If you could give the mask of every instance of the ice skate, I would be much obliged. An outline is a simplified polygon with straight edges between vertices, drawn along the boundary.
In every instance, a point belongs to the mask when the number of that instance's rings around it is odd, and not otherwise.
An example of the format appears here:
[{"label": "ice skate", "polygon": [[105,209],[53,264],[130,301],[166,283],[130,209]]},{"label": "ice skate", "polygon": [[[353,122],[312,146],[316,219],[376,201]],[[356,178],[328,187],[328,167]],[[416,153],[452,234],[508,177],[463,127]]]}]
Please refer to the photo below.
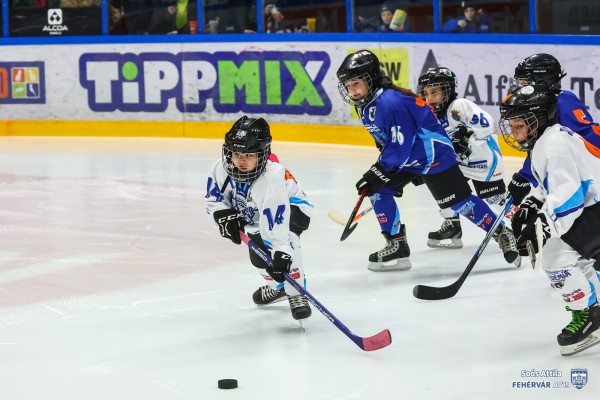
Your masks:
[{"label": "ice skate", "polygon": [[590,307],[583,310],[572,310],[567,305],[566,310],[572,312],[572,320],[562,331],[557,337],[557,341],[560,346],[561,355],[568,356],[582,351],[599,343],[600,343],[600,311],[600,307],[597,302]]},{"label": "ice skate", "polygon": [[459,218],[446,218],[438,231],[430,232],[428,236],[428,240],[427,245],[432,248],[462,248],[463,244],[461,239],[462,235],[462,231]]},{"label": "ice skate", "polygon": [[409,259],[410,251],[407,241],[406,236],[405,224],[402,224],[399,234],[394,237],[385,232],[382,233],[386,240],[386,246],[381,250],[370,255],[368,269],[375,272],[392,271],[404,271],[411,268],[411,263]]},{"label": "ice skate", "polygon": [[278,290],[271,288],[268,284],[257,289],[253,294],[253,300],[256,305],[266,305],[278,302],[283,300],[287,297],[284,289]]},{"label": "ice skate", "polygon": [[297,320],[305,319],[311,316],[312,312],[307,300],[304,296],[300,295],[294,296],[287,296],[290,306],[293,318]]},{"label": "ice skate", "polygon": [[516,242],[513,232],[505,225],[503,225],[497,229],[493,236],[498,243],[500,248],[504,255],[505,260],[509,263],[513,263],[517,267],[521,267],[521,258],[518,253]]}]

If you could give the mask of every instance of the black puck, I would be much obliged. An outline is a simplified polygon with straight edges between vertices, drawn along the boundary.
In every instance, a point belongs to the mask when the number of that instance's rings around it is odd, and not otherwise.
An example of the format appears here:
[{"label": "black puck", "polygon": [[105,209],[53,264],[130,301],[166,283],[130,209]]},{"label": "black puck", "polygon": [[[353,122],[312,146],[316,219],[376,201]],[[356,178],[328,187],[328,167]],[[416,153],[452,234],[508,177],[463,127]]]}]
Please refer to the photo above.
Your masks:
[{"label": "black puck", "polygon": [[222,379],[218,381],[218,388],[221,389],[233,389],[238,387],[238,383],[236,379]]}]

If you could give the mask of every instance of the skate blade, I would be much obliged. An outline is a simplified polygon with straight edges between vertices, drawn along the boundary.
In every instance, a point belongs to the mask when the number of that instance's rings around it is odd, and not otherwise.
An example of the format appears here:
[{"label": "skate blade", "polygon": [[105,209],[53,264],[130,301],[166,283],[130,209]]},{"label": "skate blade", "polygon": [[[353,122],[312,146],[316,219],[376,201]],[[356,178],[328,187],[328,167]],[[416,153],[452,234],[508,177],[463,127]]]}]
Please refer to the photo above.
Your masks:
[{"label": "skate blade", "polygon": [[513,261],[513,264],[516,266],[514,267],[520,268],[521,266],[522,261],[522,257],[520,256],[519,255],[515,261]]},{"label": "skate blade", "polygon": [[387,262],[387,266],[385,262],[370,262],[368,268],[370,271],[377,272],[400,271],[405,271],[411,269],[412,266],[410,261],[407,257],[403,259],[399,259],[395,261]]},{"label": "skate blade", "polygon": [[441,241],[430,239],[429,239],[427,243],[428,247],[433,248],[456,249],[462,248],[463,246],[462,240],[458,238],[453,238],[455,239],[444,239]]},{"label": "skate blade", "polygon": [[306,329],[303,321],[305,320],[303,319],[299,319],[301,320],[297,320],[303,333],[306,333]]},{"label": "skate blade", "polygon": [[578,343],[571,345],[565,346],[561,346],[560,351],[562,356],[570,356],[576,354],[593,346],[600,343],[600,332],[596,331],[582,341]]}]

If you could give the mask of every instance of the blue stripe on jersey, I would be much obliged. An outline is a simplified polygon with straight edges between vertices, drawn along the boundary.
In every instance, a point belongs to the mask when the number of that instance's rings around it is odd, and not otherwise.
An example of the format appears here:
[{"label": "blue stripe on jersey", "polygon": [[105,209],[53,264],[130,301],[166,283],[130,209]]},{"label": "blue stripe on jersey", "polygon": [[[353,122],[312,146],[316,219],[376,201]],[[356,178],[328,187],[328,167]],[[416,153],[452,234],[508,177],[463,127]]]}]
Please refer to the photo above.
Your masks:
[{"label": "blue stripe on jersey", "polygon": [[563,217],[584,207],[585,198],[589,190],[589,187],[591,183],[591,180],[581,181],[581,185],[579,188],[564,204],[553,210],[553,212],[551,216],[553,220]]},{"label": "blue stripe on jersey", "polygon": [[435,142],[440,143],[443,145],[447,145],[453,148],[450,139],[442,135],[438,132],[431,131],[424,128],[421,128],[419,136],[422,140],[423,146],[424,151],[427,158],[427,166],[424,166],[422,174],[425,174],[429,172],[430,166],[434,163],[435,157]]},{"label": "blue stripe on jersey", "polygon": [[291,204],[303,204],[312,207],[314,207],[313,204],[306,200],[295,197],[290,197],[289,200]]},{"label": "blue stripe on jersey", "polygon": [[493,157],[492,164],[489,170],[489,172],[485,180],[486,182],[490,181],[496,169],[498,162],[498,158],[497,154],[501,154],[500,148],[496,142],[492,137],[493,136],[488,136],[487,139],[487,143],[491,151]]}]

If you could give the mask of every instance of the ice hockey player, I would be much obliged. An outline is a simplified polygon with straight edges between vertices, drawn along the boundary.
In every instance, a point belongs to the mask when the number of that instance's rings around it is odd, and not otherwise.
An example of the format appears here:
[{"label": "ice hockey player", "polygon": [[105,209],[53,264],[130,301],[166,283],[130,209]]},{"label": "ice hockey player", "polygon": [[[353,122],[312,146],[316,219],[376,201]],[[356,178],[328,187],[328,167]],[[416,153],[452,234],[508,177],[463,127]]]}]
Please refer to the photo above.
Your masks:
[{"label": "ice hockey player", "polygon": [[207,213],[218,228],[221,235],[235,244],[241,244],[239,230],[243,230],[273,259],[273,265],[269,267],[258,255],[250,251],[250,260],[269,284],[258,289],[252,296],[256,305],[269,304],[283,299],[287,296],[293,317],[298,320],[308,318],[311,314],[311,310],[306,299],[297,292],[283,277],[284,272],[290,274],[300,285],[305,286],[305,282],[299,236],[309,225],[313,206],[307,199],[305,194],[291,173],[280,164],[269,159],[272,139],[268,123],[262,118],[251,118],[244,116],[236,121],[225,137],[221,159],[215,163],[208,179],[206,199]]},{"label": "ice hockey player", "polygon": [[529,85],[514,90],[503,101],[500,108],[500,130],[508,145],[518,150],[529,152],[532,176],[536,179],[541,198],[529,197],[513,216],[512,223],[520,254],[527,255],[527,241],[531,242],[536,253],[540,251],[538,247],[535,224],[537,219],[543,225],[543,249],[542,266],[551,281],[551,285],[558,290],[572,315],[572,320],[557,337],[562,355],[570,355],[600,342],[600,309],[597,296],[600,282],[593,266],[594,259],[600,258],[600,184],[600,149],[594,146],[572,130],[557,123],[557,99],[555,94],[544,85]]},{"label": "ice hockey player", "polygon": [[[566,75],[559,62],[554,56],[544,53],[539,53],[530,56],[521,61],[515,69],[514,77],[511,81],[511,88],[533,84],[540,84],[546,86],[549,90],[557,95],[557,107],[556,112],[557,122],[582,136],[590,143],[596,147],[600,147],[600,125],[594,122],[592,117],[585,106],[573,92],[562,90],[561,83],[562,78]],[[513,196],[516,205],[520,204],[529,193],[532,185],[536,187],[537,183],[531,173],[530,158],[526,157],[522,170],[514,174],[508,187],[509,193]],[[600,261],[596,261],[595,269],[600,272]]]},{"label": "ice hockey player", "polygon": [[[386,244],[383,249],[369,256],[369,270],[376,271],[405,270],[411,267],[405,226],[401,223],[400,214],[393,195],[402,191],[405,185],[421,176],[441,209],[450,208],[488,232],[497,217],[484,201],[473,195],[467,181],[458,167],[452,143],[427,103],[409,90],[398,87],[382,74],[378,58],[369,50],[361,50],[346,56],[337,72],[338,88],[343,99],[350,104],[356,106],[365,128],[369,131],[381,153],[377,160],[356,184],[359,194],[365,189],[372,202]],[[503,225],[495,232],[507,263],[511,263],[518,258],[515,240],[510,229]]]},{"label": "ice hockey player", "polygon": [[[445,67],[435,67],[429,69],[419,77],[417,93],[429,103],[441,124],[452,141],[457,158],[459,167],[464,176],[471,181],[477,195],[488,203],[497,214],[502,210],[502,206],[506,189],[504,182],[504,163],[497,139],[494,134],[494,121],[491,115],[470,100],[463,98],[458,98],[456,91],[457,85],[457,78],[453,71]],[[450,209],[444,209],[439,212],[446,219],[438,231],[430,232],[428,238],[428,246],[436,248],[462,248],[462,231],[458,214]]]}]

